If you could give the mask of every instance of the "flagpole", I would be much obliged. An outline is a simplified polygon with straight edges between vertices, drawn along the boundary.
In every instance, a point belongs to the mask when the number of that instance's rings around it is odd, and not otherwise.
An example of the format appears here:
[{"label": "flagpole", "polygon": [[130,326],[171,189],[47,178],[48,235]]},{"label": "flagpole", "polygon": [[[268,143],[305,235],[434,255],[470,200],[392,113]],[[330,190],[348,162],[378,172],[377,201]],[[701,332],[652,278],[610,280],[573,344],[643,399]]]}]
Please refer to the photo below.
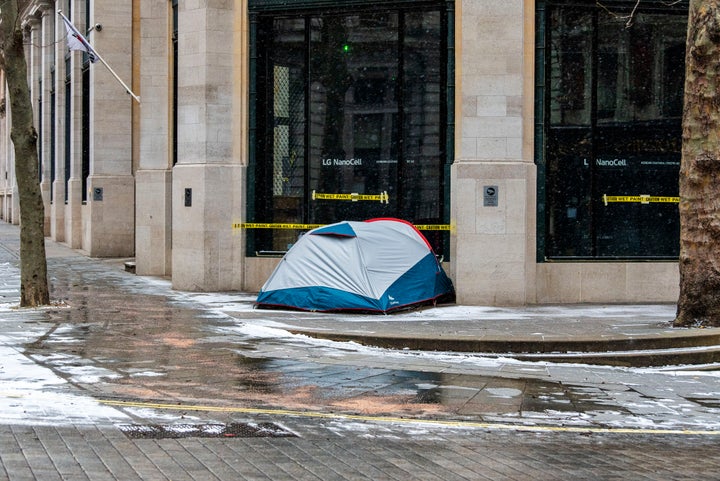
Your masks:
[{"label": "flagpole", "polygon": [[125,89],[127,93],[131,95],[139,104],[141,103],[140,98],[135,94],[132,91],[121,79],[116,73],[102,57],[96,50],[94,50],[95,54],[99,60],[103,63],[110,72]]},{"label": "flagpole", "polygon": [[[140,98],[133,92],[110,66],[94,48],[90,47],[93,53],[103,64],[121,85],[125,88],[126,92],[132,96],[139,104],[141,103]],[[58,10],[58,14],[75,30],[78,35],[82,35],[77,30],[69,19],[63,14],[61,10]]]}]

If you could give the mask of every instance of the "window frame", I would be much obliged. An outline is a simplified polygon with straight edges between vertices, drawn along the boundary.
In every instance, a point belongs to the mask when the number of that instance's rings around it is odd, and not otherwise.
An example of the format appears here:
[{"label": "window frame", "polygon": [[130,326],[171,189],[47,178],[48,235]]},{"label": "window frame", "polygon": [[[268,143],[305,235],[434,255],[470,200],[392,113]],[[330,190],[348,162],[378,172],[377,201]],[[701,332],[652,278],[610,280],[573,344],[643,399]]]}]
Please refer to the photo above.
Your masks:
[{"label": "window frame", "polygon": [[[577,261],[675,261],[678,257],[665,255],[597,255],[597,242],[593,240],[592,255],[572,255],[564,256],[549,252],[549,234],[548,230],[550,205],[548,189],[548,158],[547,151],[551,124],[550,117],[550,54],[549,9],[554,8],[575,8],[592,12],[595,19],[593,36],[597,36],[597,15],[601,8],[619,14],[665,13],[669,15],[688,15],[688,0],[669,5],[661,0],[644,0],[637,10],[632,10],[636,5],[636,0],[611,0],[603,2],[603,7],[599,7],[594,0],[539,0],[536,4],[535,32],[535,106],[534,151],[537,173],[536,262]],[[597,89],[591,92],[593,113],[590,127],[594,132],[606,126],[598,120]],[[594,45],[592,55],[593,75],[597,75],[598,50]],[[598,227],[599,218],[592,218],[590,228],[594,230]],[[668,124],[675,121],[663,119],[658,120]],[[593,132],[594,143],[597,144],[597,134]]]},{"label": "window frame", "polygon": [[[438,217],[449,224],[450,212],[450,169],[454,156],[454,0],[415,1],[405,0],[370,4],[366,1],[361,1],[273,0],[251,0],[249,5],[250,15],[250,78],[249,97],[250,101],[248,147],[249,158],[247,206],[247,219],[263,222],[258,216],[257,194],[256,187],[262,179],[268,178],[268,174],[262,170],[273,166],[261,165],[257,153],[273,147],[259,145],[266,140],[258,137],[270,127],[265,125],[263,109],[272,108],[264,101],[259,81],[262,77],[258,70],[261,63],[258,42],[259,29],[263,21],[276,16],[296,15],[307,19],[310,15],[327,14],[347,14],[350,7],[352,13],[375,12],[379,9],[390,12],[413,12],[422,8],[440,12],[441,32],[443,39],[440,63],[442,84],[439,96],[439,125],[441,132],[439,163],[438,170],[441,206]],[[285,252],[257,249],[255,236],[272,235],[271,231],[263,234],[256,229],[246,236],[246,255],[251,257],[269,255],[281,256]],[[449,257],[449,232],[432,232],[440,235],[445,259]],[[304,183],[306,191],[310,183],[306,173]],[[303,224],[309,218],[307,212],[303,212]],[[402,68],[402,56],[397,59],[398,65]],[[306,141],[304,159],[308,159]],[[308,111],[306,106],[305,117],[308,125]],[[307,124],[305,138],[309,140]],[[306,38],[306,48],[310,47]],[[306,81],[308,73],[304,73]]]}]

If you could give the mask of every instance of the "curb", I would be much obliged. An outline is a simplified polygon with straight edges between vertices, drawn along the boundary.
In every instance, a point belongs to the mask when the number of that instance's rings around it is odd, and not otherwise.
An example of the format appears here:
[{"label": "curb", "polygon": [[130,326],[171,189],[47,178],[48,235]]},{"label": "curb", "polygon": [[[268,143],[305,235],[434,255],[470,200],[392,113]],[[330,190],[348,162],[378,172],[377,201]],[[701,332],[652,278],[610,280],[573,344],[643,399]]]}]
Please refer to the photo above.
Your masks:
[{"label": "curb", "polygon": [[507,357],[519,360],[638,367],[692,364],[696,365],[720,362],[720,328],[691,330],[684,329],[673,332],[642,336],[619,336],[603,338],[586,338],[572,337],[549,339],[542,337],[519,339],[499,339],[468,337],[442,337],[365,334],[293,328],[288,332],[315,338],[341,342],[353,342],[367,346],[403,350],[455,352],[469,353],[491,357]]}]

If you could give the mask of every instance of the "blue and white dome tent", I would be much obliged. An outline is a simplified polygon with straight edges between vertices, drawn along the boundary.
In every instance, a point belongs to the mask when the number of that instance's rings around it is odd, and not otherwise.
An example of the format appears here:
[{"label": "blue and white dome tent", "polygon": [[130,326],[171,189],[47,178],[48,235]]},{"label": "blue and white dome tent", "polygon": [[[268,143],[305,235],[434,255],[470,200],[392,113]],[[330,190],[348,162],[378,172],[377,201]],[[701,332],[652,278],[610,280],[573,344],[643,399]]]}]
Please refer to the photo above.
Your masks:
[{"label": "blue and white dome tent", "polygon": [[345,221],[311,230],[290,248],[262,288],[255,304],[262,308],[286,308],[313,311],[353,311],[385,313],[454,298],[454,288],[425,237],[411,224],[400,219],[382,218],[363,222]]}]

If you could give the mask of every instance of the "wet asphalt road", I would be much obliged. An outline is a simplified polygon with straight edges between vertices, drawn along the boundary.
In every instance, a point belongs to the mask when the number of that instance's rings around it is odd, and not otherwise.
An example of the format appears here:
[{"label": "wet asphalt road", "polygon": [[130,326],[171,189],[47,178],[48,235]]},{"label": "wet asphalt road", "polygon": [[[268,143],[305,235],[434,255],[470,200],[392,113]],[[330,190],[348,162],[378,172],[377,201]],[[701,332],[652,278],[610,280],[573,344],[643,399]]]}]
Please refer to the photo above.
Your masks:
[{"label": "wet asphalt road", "polygon": [[[172,292],[165,280],[136,277],[123,271],[121,261],[89,259],[59,248],[49,260],[53,297],[59,305],[43,310],[18,310],[7,307],[18,297],[14,231],[0,228],[0,380],[0,479],[688,479],[720,479],[720,465],[715,448],[720,432],[720,387],[714,372],[675,370],[641,370],[490,360],[456,354],[399,352],[314,340],[287,334],[247,308],[253,298],[236,294],[212,295]],[[184,435],[163,438],[156,433],[134,439],[128,432],[150,426],[185,428]],[[237,426],[243,429],[204,439],[187,430],[187,426]]]}]

